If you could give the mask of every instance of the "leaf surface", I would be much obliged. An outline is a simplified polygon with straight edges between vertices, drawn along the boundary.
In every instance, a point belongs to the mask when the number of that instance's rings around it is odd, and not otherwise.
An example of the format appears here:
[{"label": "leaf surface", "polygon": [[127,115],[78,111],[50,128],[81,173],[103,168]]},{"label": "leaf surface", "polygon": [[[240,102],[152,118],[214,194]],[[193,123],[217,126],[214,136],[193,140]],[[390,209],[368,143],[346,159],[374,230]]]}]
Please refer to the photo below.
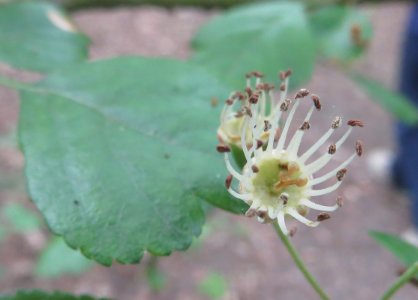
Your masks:
[{"label": "leaf surface", "polygon": [[252,70],[256,70],[266,74],[266,81],[277,82],[278,78],[278,71],[290,68],[294,71],[290,81],[291,87],[296,87],[311,77],[314,65],[315,53],[313,37],[308,24],[304,8],[301,4],[288,2],[270,2],[261,4],[247,5],[229,10],[202,27],[193,41],[192,45],[196,52],[191,60],[215,73],[234,89],[239,89],[245,87],[244,74]]},{"label": "leaf surface", "polygon": [[[109,266],[113,259],[123,263],[138,263],[145,249],[155,255],[168,255],[173,250],[186,250],[192,241],[192,237],[200,233],[204,218],[200,200],[204,197],[195,192],[211,183],[214,190],[223,189],[226,170],[222,157],[215,149],[217,143],[216,132],[219,122],[220,106],[211,106],[211,97],[225,98],[229,93],[215,77],[196,67],[183,62],[164,59],[120,58],[111,60],[77,65],[48,77],[37,85],[36,89],[21,92],[22,102],[19,131],[20,139],[26,162],[26,173],[31,197],[45,217],[52,231],[62,236],[71,247],[80,249],[85,256]],[[223,197],[221,192],[213,195]]]},{"label": "leaf surface", "polygon": [[373,35],[373,31],[369,17],[347,5],[335,4],[318,8],[310,16],[310,23],[315,34],[318,49],[321,55],[331,60],[348,61],[357,57],[365,51]]},{"label": "leaf surface", "polygon": [[88,38],[77,31],[62,9],[52,4],[42,2],[16,1],[8,3],[0,3],[0,61],[4,62],[18,68],[44,72],[53,70],[72,63],[83,61],[87,58],[87,49],[89,42]]}]

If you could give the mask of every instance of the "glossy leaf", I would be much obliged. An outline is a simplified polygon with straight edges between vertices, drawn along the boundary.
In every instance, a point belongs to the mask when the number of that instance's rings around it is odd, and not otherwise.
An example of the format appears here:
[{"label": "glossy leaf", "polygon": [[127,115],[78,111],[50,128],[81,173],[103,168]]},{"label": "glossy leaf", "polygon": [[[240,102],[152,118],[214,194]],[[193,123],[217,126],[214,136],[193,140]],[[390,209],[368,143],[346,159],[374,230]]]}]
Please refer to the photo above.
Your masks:
[{"label": "glossy leaf", "polygon": [[418,110],[410,101],[400,94],[392,91],[385,87],[381,84],[366,77],[361,75],[353,75],[352,77],[359,86],[363,88],[366,93],[373,99],[383,106],[386,110],[393,114],[396,118],[408,124],[418,124]]},{"label": "glossy leaf", "polygon": [[89,43],[88,38],[79,33],[63,11],[55,5],[41,2],[17,1],[8,3],[0,3],[0,61],[11,65],[15,67],[20,68],[38,71],[49,71],[76,62],[84,61],[87,57],[87,47]]},{"label": "glossy leaf", "polygon": [[11,296],[4,296],[0,295],[0,300],[95,300],[93,299],[102,300],[111,300],[106,298],[94,298],[88,295],[76,296],[69,294],[57,291],[51,293],[47,293],[42,291],[36,290],[30,291],[18,291],[15,295]]},{"label": "glossy leaf", "polygon": [[388,250],[399,260],[406,266],[411,266],[418,261],[418,248],[396,236],[381,232],[372,231],[368,233],[377,241]]},{"label": "glossy leaf", "polygon": [[[226,171],[222,156],[214,150],[217,143],[216,132],[219,120],[220,107],[211,105],[210,100],[213,96],[224,98],[230,93],[216,79],[200,69],[183,62],[163,59],[120,58],[112,60],[77,65],[48,77],[30,91],[21,91],[20,141],[26,161],[26,173],[31,198],[45,217],[52,231],[62,236],[71,247],[80,249],[84,255],[103,264],[110,265],[113,259],[123,263],[136,263],[141,259],[144,249],[155,255],[168,255],[173,250],[184,250],[188,248],[194,236],[200,233],[204,218],[200,202],[202,195],[198,191],[209,183],[214,190],[223,190]],[[225,196],[221,193],[214,193],[221,198]]]},{"label": "glossy leaf", "polygon": [[243,6],[229,10],[202,27],[193,41],[192,45],[196,52],[191,60],[213,72],[219,76],[234,89],[240,89],[244,87],[244,74],[252,70],[256,70],[266,74],[266,81],[277,82],[278,76],[278,70],[292,68],[294,72],[292,76],[291,85],[294,87],[309,79],[312,74],[315,56],[313,38],[307,22],[303,6],[297,3],[283,2],[272,2],[259,4]]},{"label": "glossy leaf", "polygon": [[369,17],[349,6],[345,5],[334,4],[317,8],[310,16],[310,23],[315,34],[317,46],[320,54],[329,59],[345,61],[355,58],[365,51],[372,37],[372,28]]},{"label": "glossy leaf", "polygon": [[67,246],[62,238],[58,237],[54,237],[47,246],[41,253],[37,261],[35,271],[36,275],[42,277],[49,277],[53,278],[65,274],[81,274],[94,264],[88,260],[77,251],[72,249]]}]

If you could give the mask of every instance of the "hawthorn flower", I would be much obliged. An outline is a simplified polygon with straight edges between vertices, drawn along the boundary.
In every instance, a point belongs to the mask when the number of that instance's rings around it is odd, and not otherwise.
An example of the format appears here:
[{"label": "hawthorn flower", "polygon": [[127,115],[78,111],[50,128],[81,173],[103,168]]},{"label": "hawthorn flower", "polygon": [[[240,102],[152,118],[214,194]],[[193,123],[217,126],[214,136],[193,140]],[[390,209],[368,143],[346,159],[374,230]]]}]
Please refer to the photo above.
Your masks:
[{"label": "hawthorn flower", "polygon": [[[364,127],[363,122],[356,120],[349,120],[345,131],[336,143],[330,143],[327,152],[312,162],[307,162],[312,156],[342,125],[342,118],[338,116],[333,120],[328,130],[307,150],[299,155],[300,144],[304,135],[311,127],[309,120],[315,109],[320,112],[321,108],[320,98],[316,95],[310,95],[313,103],[306,116],[294,134],[290,136],[289,131],[293,117],[301,101],[309,96],[309,91],[305,89],[299,90],[293,99],[287,98],[288,83],[291,71],[280,72],[281,84],[279,88],[280,96],[277,100],[273,94],[273,86],[261,82],[262,74],[255,72],[247,73],[247,86],[244,94],[237,92],[232,94],[226,103],[221,115],[221,124],[218,130],[218,137],[221,142],[217,147],[218,152],[223,153],[227,169],[230,173],[225,180],[226,187],[231,195],[246,202],[250,207],[246,213],[248,217],[257,216],[261,223],[277,222],[284,235],[293,233],[286,228],[285,217],[289,216],[311,227],[316,227],[320,222],[331,217],[328,213],[335,210],[342,205],[342,198],[338,196],[336,205],[327,206],[316,203],[311,198],[324,195],[335,191],[340,185],[347,171],[346,166],[357,156],[362,156],[362,142],[357,141],[352,154],[336,168],[321,176],[314,175],[325,166],[351,133],[354,127]],[[241,173],[233,168],[230,162],[231,145],[239,146],[245,155],[246,163]],[[314,222],[306,218],[309,209],[321,211]],[[315,186],[331,179],[335,182],[325,188],[317,189]],[[237,190],[233,189],[232,182],[234,178],[238,181]],[[252,76],[256,78],[255,87],[251,87]],[[288,111],[287,120],[282,120],[282,114]],[[283,124],[283,129],[279,130],[279,123]],[[238,110],[233,109],[238,106]]]}]

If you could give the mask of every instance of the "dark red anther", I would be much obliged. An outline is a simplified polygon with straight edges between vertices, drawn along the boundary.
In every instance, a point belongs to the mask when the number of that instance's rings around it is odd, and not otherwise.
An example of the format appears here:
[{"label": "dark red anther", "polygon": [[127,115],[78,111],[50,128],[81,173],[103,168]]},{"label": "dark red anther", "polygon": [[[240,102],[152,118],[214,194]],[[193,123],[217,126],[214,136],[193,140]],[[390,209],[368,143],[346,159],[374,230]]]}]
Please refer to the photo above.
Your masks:
[{"label": "dark red anther", "polygon": [[259,95],[258,94],[254,94],[250,96],[249,101],[251,104],[257,104],[259,97]]},{"label": "dark red anther", "polygon": [[328,149],[328,153],[332,155],[336,153],[337,148],[335,144],[331,144]]},{"label": "dark red anther", "polygon": [[347,172],[347,169],[346,168],[342,168],[344,169],[339,169],[341,170],[337,171],[336,176],[338,181],[342,181],[344,177]]},{"label": "dark red anther", "polygon": [[285,91],[286,89],[286,85],[285,84],[281,84],[279,88],[281,92],[282,91]]},{"label": "dark red anther", "polygon": [[319,96],[315,95],[317,94],[312,94],[312,99],[314,103],[314,105],[316,109],[316,110],[320,111],[322,107],[322,105],[321,105]]},{"label": "dark red anther", "polygon": [[309,122],[308,121],[304,121],[300,128],[298,129],[302,130],[306,130],[310,129],[311,126]]},{"label": "dark red anther", "polygon": [[356,152],[359,157],[362,156],[363,151],[362,146],[361,140],[360,142],[359,139],[356,143]]},{"label": "dark red anther", "polygon": [[325,220],[330,219],[331,217],[328,213],[322,212],[317,216],[317,221],[321,222]]},{"label": "dark red anther", "polygon": [[227,105],[231,105],[235,102],[231,99],[228,99],[225,101]]},{"label": "dark red anther", "polygon": [[308,95],[309,93],[310,92],[306,89],[300,89],[298,93],[296,94],[295,99],[302,98]]},{"label": "dark red anther", "polygon": [[258,149],[264,145],[263,141],[262,141],[258,139],[255,141],[257,142],[257,146],[256,149]]},{"label": "dark red anther", "polygon": [[232,174],[231,174],[227,175],[227,176],[225,180],[225,185],[227,189],[229,189],[231,185],[233,177]]},{"label": "dark red anther", "polygon": [[251,110],[248,106],[244,106],[244,108],[248,116],[252,117],[252,113]]},{"label": "dark red anther", "polygon": [[292,70],[289,68],[285,73],[285,77],[289,77],[292,73]]},{"label": "dark red anther", "polygon": [[259,169],[256,165],[252,165],[252,167],[251,167],[253,172],[256,173],[260,172],[259,171]]},{"label": "dark red anther", "polygon": [[354,126],[353,127],[355,126],[364,127],[364,123],[362,121],[358,120],[350,120],[346,123],[350,126]]},{"label": "dark red anther", "polygon": [[216,148],[219,153],[224,153],[231,152],[231,150],[230,146],[223,144],[218,144]]}]

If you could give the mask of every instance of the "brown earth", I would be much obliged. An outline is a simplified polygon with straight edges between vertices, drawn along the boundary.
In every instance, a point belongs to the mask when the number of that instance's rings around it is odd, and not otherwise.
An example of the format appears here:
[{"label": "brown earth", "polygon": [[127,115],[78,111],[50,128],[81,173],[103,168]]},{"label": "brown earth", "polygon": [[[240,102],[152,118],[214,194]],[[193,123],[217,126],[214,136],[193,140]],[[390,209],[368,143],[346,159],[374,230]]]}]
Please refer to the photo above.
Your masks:
[{"label": "brown earth", "polygon": [[[305,280],[276,236],[271,226],[259,224],[254,220],[217,211],[208,218],[212,229],[198,246],[186,252],[177,252],[158,261],[167,281],[166,288],[157,294],[150,290],[144,276],[144,265],[148,259],[139,265],[114,265],[109,268],[97,265],[81,276],[63,276],[54,280],[41,279],[32,275],[35,259],[49,234],[46,230],[27,236],[13,234],[0,242],[0,265],[6,272],[0,279],[0,292],[10,293],[22,288],[59,289],[79,294],[84,293],[124,300],[137,299],[207,299],[197,291],[196,284],[212,271],[223,274],[227,280],[228,291],[222,299],[317,299],[316,294]],[[333,214],[331,219],[315,229],[300,227],[293,241],[312,272],[333,299],[377,299],[396,278],[400,263],[389,253],[368,236],[367,230],[378,230],[398,234],[409,226],[408,201],[402,193],[393,189],[388,182],[377,177],[367,168],[368,154],[377,149],[394,149],[393,120],[386,112],[352,83],[349,78],[330,63],[318,62],[313,79],[305,87],[320,95],[324,105],[323,111],[312,118],[313,127],[308,137],[312,142],[329,126],[330,116],[342,111],[347,118],[364,120],[367,126],[350,137],[346,145],[352,145],[357,138],[365,143],[365,156],[352,162],[347,177],[339,191],[345,198],[345,206]],[[107,9],[96,9],[72,13],[75,24],[93,40],[89,53],[94,60],[123,55],[164,56],[185,59],[191,54],[188,42],[200,25],[218,12],[179,8],[171,10],[151,7]],[[395,3],[361,8],[372,17],[375,35],[367,54],[357,62],[355,68],[391,86],[396,87],[398,59],[403,27],[409,8],[406,4]],[[22,172],[23,159],[14,142],[20,101],[15,91],[0,87],[0,180],[9,184],[0,186],[0,205],[14,201],[32,207],[25,192]],[[1,75],[23,80],[35,80],[39,75],[14,70],[4,65],[0,68]],[[418,288],[409,283],[399,291],[393,299],[418,299]],[[351,153],[352,149],[347,146],[340,151],[336,164]],[[326,204],[335,199],[336,194],[323,200]]]}]

